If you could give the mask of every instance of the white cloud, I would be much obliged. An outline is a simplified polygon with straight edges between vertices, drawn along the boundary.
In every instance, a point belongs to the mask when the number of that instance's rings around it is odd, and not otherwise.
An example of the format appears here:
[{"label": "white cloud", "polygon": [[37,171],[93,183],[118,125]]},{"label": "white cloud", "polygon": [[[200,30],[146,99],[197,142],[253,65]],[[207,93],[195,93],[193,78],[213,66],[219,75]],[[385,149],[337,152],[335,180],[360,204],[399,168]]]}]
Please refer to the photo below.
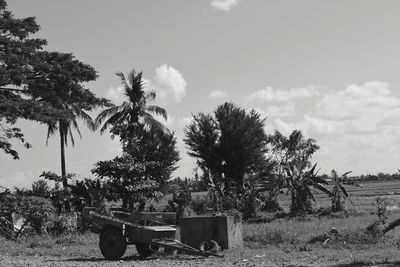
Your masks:
[{"label": "white cloud", "polygon": [[394,94],[388,83],[379,81],[370,81],[361,85],[353,84],[343,89],[329,92],[320,96],[308,112],[299,114],[298,119],[278,117],[267,122],[267,131],[275,128],[287,135],[295,129],[302,130],[305,136],[315,138],[321,149],[314,158],[321,163],[324,171],[334,168],[340,168],[344,171],[351,170],[360,173],[379,171],[392,171],[391,168],[395,168],[400,154],[400,97]]},{"label": "white cloud", "polygon": [[149,88],[157,92],[157,97],[162,101],[166,99],[170,93],[173,95],[176,102],[181,102],[184,97],[185,97],[187,84],[183,76],[179,71],[172,67],[167,65],[166,63],[155,69],[155,76],[153,80],[149,83]]},{"label": "white cloud", "polygon": [[210,3],[211,7],[218,10],[225,11],[230,11],[233,6],[237,5],[242,1],[240,0],[212,0]]},{"label": "white cloud", "polygon": [[208,95],[208,97],[213,99],[218,98],[222,98],[226,96],[226,92],[224,92],[226,91],[217,90],[210,92]]},{"label": "white cloud", "polygon": [[400,107],[400,99],[391,94],[390,86],[387,82],[372,81],[360,86],[355,84],[351,85],[344,89],[331,94],[327,94],[316,104],[316,114],[332,119],[353,119],[363,117],[373,120],[374,118],[384,116],[394,108],[396,107]]},{"label": "white cloud", "polygon": [[264,89],[259,90],[253,93],[246,98],[246,102],[262,101],[269,102],[274,101],[283,102],[307,98],[320,95],[317,88],[313,86],[308,87],[298,88],[294,88],[287,90],[276,90],[271,87],[267,87]]}]

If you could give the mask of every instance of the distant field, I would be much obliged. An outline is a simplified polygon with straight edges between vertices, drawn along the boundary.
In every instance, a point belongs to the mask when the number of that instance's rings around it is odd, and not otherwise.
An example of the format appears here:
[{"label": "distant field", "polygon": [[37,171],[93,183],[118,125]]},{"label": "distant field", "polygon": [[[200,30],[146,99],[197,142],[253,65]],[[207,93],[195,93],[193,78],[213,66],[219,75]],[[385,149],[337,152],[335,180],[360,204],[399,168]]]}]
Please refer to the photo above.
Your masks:
[{"label": "distant field", "polygon": [[[400,181],[375,181],[371,182],[360,183],[360,186],[344,185],[344,186],[351,199],[346,201],[346,206],[359,212],[371,212],[377,210],[373,205],[377,197],[387,198],[389,203],[389,210],[398,210],[400,205]],[[313,191],[316,201],[314,205],[316,207],[328,207],[330,204],[330,198],[323,192],[314,189]],[[290,196],[281,193],[277,199],[283,208],[289,209],[290,203]],[[332,184],[327,187],[332,189]]]}]

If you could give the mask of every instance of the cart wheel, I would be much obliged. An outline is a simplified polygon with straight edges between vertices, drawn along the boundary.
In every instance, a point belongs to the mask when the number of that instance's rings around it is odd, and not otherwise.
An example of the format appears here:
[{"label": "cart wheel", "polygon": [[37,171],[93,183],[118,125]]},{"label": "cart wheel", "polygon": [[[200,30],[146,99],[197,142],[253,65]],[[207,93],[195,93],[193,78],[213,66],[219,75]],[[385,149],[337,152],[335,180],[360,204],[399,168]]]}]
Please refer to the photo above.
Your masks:
[{"label": "cart wheel", "polygon": [[145,258],[150,256],[156,252],[157,250],[158,252],[159,247],[157,246],[144,243],[137,243],[135,244],[137,252],[141,255],[140,256]]},{"label": "cart wheel", "polygon": [[119,229],[113,228],[108,228],[100,234],[100,240],[99,244],[102,255],[108,260],[117,260],[121,258],[124,254],[126,250],[126,246],[127,246],[125,237],[123,236],[121,231]]},{"label": "cart wheel", "polygon": [[212,253],[216,253],[220,251],[220,247],[217,242],[213,240],[208,240],[210,241],[204,241],[199,245],[199,249],[202,251],[204,251]]}]

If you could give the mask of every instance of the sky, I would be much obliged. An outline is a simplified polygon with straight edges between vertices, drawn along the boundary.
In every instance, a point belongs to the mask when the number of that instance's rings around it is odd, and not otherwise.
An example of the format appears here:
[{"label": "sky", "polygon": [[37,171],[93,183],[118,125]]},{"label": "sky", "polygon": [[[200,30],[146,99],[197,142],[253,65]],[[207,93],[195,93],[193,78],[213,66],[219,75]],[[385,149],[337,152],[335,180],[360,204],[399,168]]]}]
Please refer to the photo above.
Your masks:
[{"label": "sky", "polygon": [[[276,129],[287,135],[293,130],[300,129],[307,138],[315,138],[321,149],[312,157],[323,173],[351,171],[355,174],[394,173],[400,166],[400,24],[400,2],[396,0],[305,0],[301,1],[213,0],[184,1],[180,0],[121,0],[117,1],[95,0],[34,0],[8,0],[8,7],[18,17],[35,16],[42,30],[36,35],[49,41],[46,50],[73,53],[76,58],[94,67],[100,78],[86,85],[98,96],[110,98],[116,105],[122,101],[120,79],[114,74],[118,71],[127,72],[133,69],[143,71],[148,87],[157,91],[156,103],[167,110],[169,119],[165,123],[177,136],[181,160],[173,176],[192,177],[196,159],[189,157],[183,141],[185,127],[194,113],[211,111],[228,100],[246,109],[255,109],[267,118],[264,126],[267,133],[273,133]],[[0,153],[0,185],[9,187],[20,186],[28,187],[44,171],[60,172],[60,150],[58,136],[52,137],[46,147],[46,126],[32,122],[19,120],[18,124],[34,148],[26,149],[16,144],[21,159],[16,161],[4,154]],[[122,152],[118,140],[112,140],[109,134],[92,133],[81,124],[82,139],[76,138],[75,147],[68,146],[66,154],[67,172],[77,173],[79,177],[93,177],[90,171],[97,161],[111,159]]]}]

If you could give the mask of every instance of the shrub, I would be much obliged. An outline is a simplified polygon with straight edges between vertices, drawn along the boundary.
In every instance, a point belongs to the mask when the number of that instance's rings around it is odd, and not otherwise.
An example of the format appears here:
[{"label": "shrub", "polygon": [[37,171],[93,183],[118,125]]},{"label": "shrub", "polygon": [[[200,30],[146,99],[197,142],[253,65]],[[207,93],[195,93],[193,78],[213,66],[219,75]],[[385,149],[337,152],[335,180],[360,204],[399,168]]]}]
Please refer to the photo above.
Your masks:
[{"label": "shrub", "polygon": [[61,235],[66,233],[70,233],[77,232],[77,218],[76,213],[68,213],[59,216],[55,218],[54,219],[50,227],[49,228],[49,232],[53,234],[54,235]]},{"label": "shrub", "polygon": [[44,198],[38,197],[23,197],[18,200],[17,213],[18,217],[22,217],[25,221],[24,226],[29,225],[37,233],[43,233],[45,230],[45,226],[54,215],[54,208],[51,204],[50,200]]}]

